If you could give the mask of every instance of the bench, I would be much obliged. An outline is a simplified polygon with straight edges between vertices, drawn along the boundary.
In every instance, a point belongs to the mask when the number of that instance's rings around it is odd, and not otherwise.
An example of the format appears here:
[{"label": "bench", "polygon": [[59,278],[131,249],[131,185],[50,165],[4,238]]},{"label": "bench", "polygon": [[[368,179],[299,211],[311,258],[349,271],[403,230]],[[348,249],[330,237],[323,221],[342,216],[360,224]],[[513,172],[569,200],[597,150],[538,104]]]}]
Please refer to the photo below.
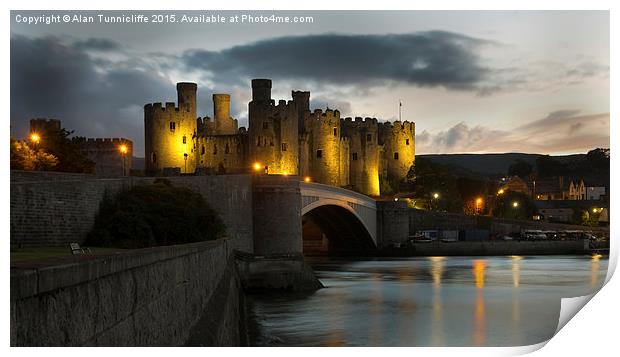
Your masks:
[{"label": "bench", "polygon": [[86,254],[90,253],[90,252],[89,248],[83,248],[77,243],[70,243],[70,247],[72,255]]}]

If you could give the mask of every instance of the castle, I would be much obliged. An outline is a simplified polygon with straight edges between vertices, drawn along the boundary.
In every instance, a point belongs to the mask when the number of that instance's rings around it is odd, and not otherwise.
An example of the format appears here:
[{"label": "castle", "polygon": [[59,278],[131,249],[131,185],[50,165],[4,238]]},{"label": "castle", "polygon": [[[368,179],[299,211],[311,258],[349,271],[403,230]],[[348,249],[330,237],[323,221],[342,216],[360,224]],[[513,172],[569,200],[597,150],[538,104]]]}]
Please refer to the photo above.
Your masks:
[{"label": "castle", "polygon": [[[82,153],[95,164],[94,169],[94,173],[100,176],[107,176],[111,177],[128,175],[132,168],[133,148],[133,142],[125,138],[85,138],[80,143],[80,149]],[[34,118],[30,120],[29,135],[36,134],[42,137],[45,142],[45,136],[61,130],[61,120],[44,118]],[[120,152],[122,147],[125,152]]]},{"label": "castle", "polygon": [[214,110],[213,118],[196,116],[196,97],[197,87],[195,83],[177,83],[178,102],[146,104],[144,108],[146,170],[150,175],[169,170],[185,173],[242,173],[252,169],[267,174],[298,175],[309,181],[350,188],[371,196],[380,196],[380,181],[397,182],[405,178],[415,159],[415,126],[413,122],[379,122],[374,118],[340,118],[340,111],[332,109],[309,111],[310,91],[292,91],[292,101],[280,100],[276,103],[271,97],[272,82],[268,79],[252,79],[252,99],[249,103],[249,129],[238,128],[238,121],[230,116],[230,94],[213,94]]}]

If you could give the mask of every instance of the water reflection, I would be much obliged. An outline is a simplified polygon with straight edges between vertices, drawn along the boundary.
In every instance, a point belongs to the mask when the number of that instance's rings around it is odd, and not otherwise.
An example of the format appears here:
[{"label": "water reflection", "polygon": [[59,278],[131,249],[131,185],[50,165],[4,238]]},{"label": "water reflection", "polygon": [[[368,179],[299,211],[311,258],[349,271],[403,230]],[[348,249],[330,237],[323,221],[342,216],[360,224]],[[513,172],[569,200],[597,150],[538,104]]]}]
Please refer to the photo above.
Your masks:
[{"label": "water reflection", "polygon": [[600,266],[600,260],[602,256],[603,255],[597,254],[596,254],[591,257],[590,272],[590,279],[591,281],[590,286],[593,288],[598,286],[599,284]]},{"label": "water reflection", "polygon": [[250,309],[257,328],[252,334],[252,344],[263,346],[497,346],[526,345],[542,342],[552,336],[557,326],[561,298],[585,295],[600,287],[604,279],[608,263],[605,257],[576,256],[534,257],[511,256],[480,259],[464,257],[442,257],[360,260],[318,260],[313,265],[319,278],[327,288],[311,294],[252,295]]},{"label": "water reflection", "polygon": [[476,294],[474,317],[473,342],[473,346],[484,346],[486,341],[486,314],[484,297],[484,293],[483,289],[485,285],[485,280],[486,260],[473,260],[473,272],[475,280],[475,285],[477,289]]},{"label": "water reflection", "polygon": [[443,307],[441,295],[441,285],[442,275],[444,271],[445,257],[428,257],[431,264],[430,271],[433,283],[433,296],[432,305],[433,317],[431,325],[433,342],[432,344],[438,346],[442,346],[445,344],[443,330]]}]

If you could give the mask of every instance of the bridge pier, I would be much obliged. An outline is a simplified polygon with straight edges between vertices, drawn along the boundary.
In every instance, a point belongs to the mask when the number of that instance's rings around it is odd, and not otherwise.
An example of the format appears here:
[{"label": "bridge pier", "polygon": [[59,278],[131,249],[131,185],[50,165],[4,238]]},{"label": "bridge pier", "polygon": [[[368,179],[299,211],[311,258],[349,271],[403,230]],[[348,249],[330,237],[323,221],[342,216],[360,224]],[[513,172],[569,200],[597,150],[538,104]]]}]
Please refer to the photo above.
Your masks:
[{"label": "bridge pier", "polygon": [[259,256],[280,255],[301,255],[303,247],[302,240],[300,185],[299,176],[254,175],[252,180],[253,190],[253,220],[254,242],[254,253]]},{"label": "bridge pier", "polygon": [[407,241],[409,234],[409,210],[405,201],[377,201],[377,248],[383,248],[395,243],[401,243]]}]

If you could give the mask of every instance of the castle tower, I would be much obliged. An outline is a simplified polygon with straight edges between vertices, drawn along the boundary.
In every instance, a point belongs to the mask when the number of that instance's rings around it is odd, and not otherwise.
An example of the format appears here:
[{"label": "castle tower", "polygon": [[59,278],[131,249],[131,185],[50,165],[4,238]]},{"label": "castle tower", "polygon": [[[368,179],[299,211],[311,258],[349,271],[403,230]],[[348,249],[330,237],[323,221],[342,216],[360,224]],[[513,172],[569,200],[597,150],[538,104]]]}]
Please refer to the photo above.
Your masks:
[{"label": "castle tower", "polygon": [[196,109],[196,99],[197,85],[193,83],[177,83],[178,106],[173,102],[167,102],[164,107],[161,103],[146,104],[144,108],[145,138],[145,164],[147,172],[154,173],[161,171],[166,168],[178,168],[183,173],[194,173],[196,165],[195,140],[197,126]]},{"label": "castle tower", "polygon": [[251,83],[252,89],[252,102],[258,103],[265,102],[271,102],[271,95],[272,81],[269,79],[252,79]]},{"label": "castle tower", "polygon": [[309,103],[310,95],[310,91],[292,91],[292,95],[293,101],[296,105],[298,110],[299,124],[300,134],[304,127],[304,113],[310,111]]},{"label": "castle tower", "polygon": [[214,134],[217,135],[233,135],[237,133],[238,129],[238,122],[230,116],[230,94],[213,94],[214,114],[215,127]]},{"label": "castle tower", "polygon": [[313,112],[306,111],[304,114],[304,130],[308,141],[307,150],[309,169],[302,168],[306,175],[311,177],[313,181],[334,186],[341,186],[346,185],[346,182],[342,182],[341,169],[341,139],[340,114],[338,110],[327,110],[323,112],[319,108]]},{"label": "castle tower", "polygon": [[378,124],[376,118],[366,118],[356,117],[354,122],[351,118],[346,118],[340,122],[344,137],[345,136],[349,138],[349,149],[350,153],[349,172],[350,184],[359,191],[367,195],[376,196],[380,195],[379,174],[379,156],[378,133]]},{"label": "castle tower", "polygon": [[176,84],[178,99],[178,104],[180,109],[190,113],[191,117],[196,118],[196,101],[197,83],[180,82]]},{"label": "castle tower", "polygon": [[402,122],[396,121],[392,123],[387,122],[379,124],[379,143],[383,145],[382,170],[387,176],[388,181],[399,182],[406,179],[408,173],[415,160],[415,123],[407,121]]},{"label": "castle tower", "polygon": [[250,164],[257,164],[264,168],[268,174],[286,174],[297,175],[299,171],[299,135],[298,128],[299,124],[297,107],[293,101],[280,100],[276,106],[271,97],[271,79],[252,79],[252,100],[249,104],[249,142]]}]

